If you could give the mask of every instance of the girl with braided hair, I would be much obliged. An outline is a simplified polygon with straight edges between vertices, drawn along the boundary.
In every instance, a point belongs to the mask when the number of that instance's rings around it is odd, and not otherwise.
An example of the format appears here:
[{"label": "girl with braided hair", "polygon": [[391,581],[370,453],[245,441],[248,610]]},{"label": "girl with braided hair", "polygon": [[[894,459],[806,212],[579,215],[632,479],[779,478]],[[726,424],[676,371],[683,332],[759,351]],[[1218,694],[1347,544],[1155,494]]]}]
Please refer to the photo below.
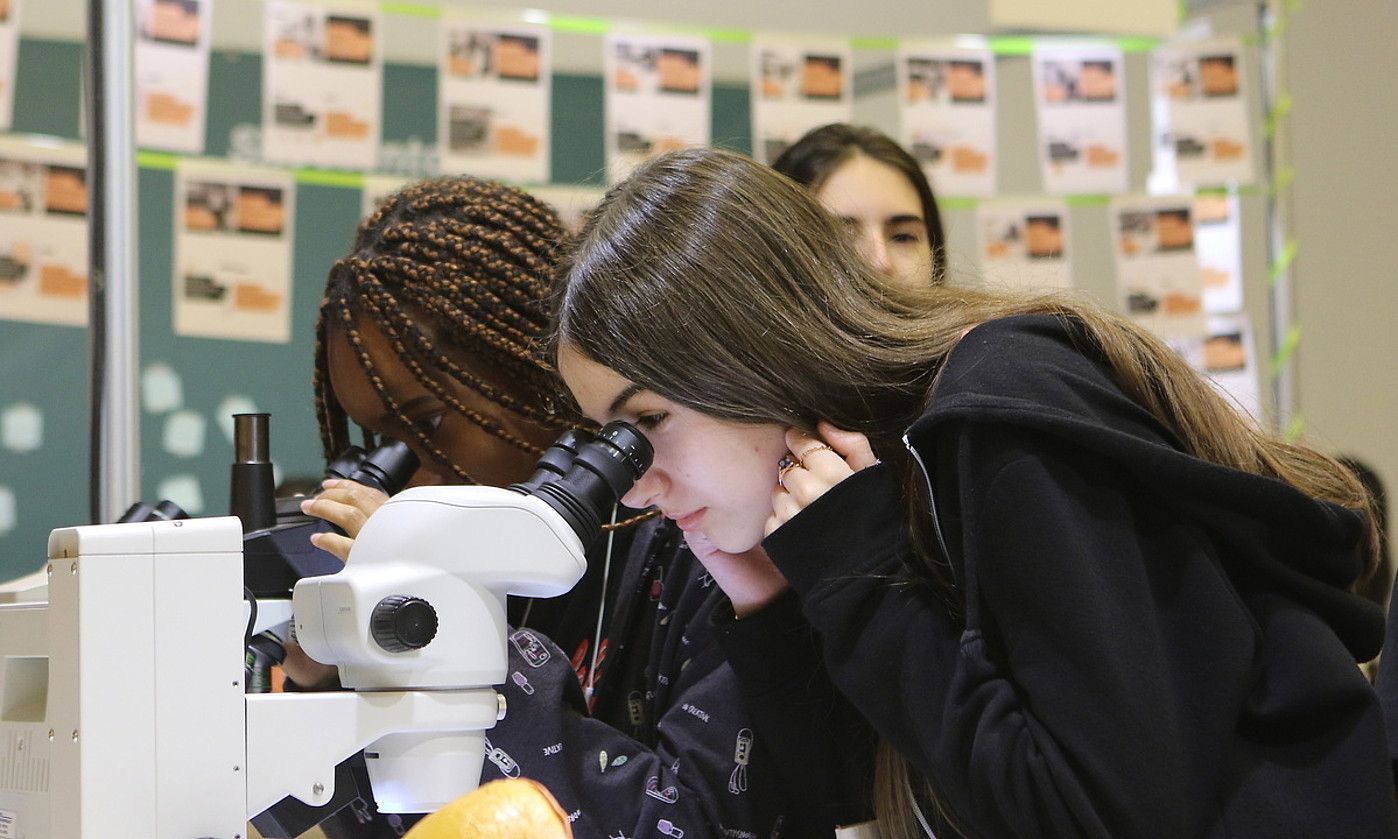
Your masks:
[{"label": "girl with braided hair", "polygon": [[[532,778],[543,783],[564,807],[578,836],[652,835],[665,825],[693,836],[772,835],[783,805],[744,712],[735,679],[719,649],[709,617],[722,596],[669,521],[639,515],[602,538],[589,557],[589,571],[571,594],[551,601],[511,603],[510,679],[502,687],[509,714],[490,731],[482,783],[504,776]],[[553,210],[533,197],[498,184],[459,177],[417,183],[393,195],[361,225],[351,254],[333,265],[317,326],[314,389],[325,455],[330,459],[350,444],[350,424],[359,425],[368,447],[381,434],[409,444],[423,464],[412,484],[471,483],[500,486],[527,479],[539,455],[563,430],[583,423],[538,346],[549,322],[547,302],[555,249],[567,235]],[[348,535],[316,534],[315,544],[344,558],[366,518],[387,498],[350,481],[332,480],[302,510],[338,525]],[[288,676],[300,684],[314,684],[324,672],[302,655],[287,662]]]}]

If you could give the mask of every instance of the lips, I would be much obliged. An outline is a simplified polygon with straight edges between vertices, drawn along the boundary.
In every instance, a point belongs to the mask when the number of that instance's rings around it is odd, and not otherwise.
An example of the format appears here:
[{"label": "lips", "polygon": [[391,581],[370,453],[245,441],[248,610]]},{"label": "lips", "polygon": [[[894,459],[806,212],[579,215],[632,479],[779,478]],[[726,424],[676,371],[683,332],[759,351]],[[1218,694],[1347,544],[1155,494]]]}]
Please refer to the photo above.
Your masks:
[{"label": "lips", "polygon": [[697,527],[706,512],[707,508],[702,508],[683,516],[674,518],[677,527],[683,531],[687,532]]}]

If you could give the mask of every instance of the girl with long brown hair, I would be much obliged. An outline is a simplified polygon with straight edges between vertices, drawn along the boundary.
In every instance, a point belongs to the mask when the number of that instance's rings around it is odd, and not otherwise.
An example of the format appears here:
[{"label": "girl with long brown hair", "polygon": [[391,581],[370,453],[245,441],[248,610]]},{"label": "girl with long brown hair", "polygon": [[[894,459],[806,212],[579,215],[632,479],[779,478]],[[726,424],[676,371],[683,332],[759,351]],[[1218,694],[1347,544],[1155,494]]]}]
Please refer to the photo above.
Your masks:
[{"label": "girl with long brown hair", "polygon": [[808,192],[748,159],[725,152],[692,149],[659,157],[609,193],[560,270],[556,337],[560,373],[591,420],[628,419],[643,429],[655,448],[655,463],[625,500],[674,518],[730,597],[737,624],[758,620],[792,591],[821,640],[829,674],[901,758],[880,768],[881,818],[886,835],[1061,836],[1391,836],[1396,820],[1377,701],[1354,663],[1378,653],[1382,614],[1349,590],[1376,557],[1371,500],[1352,474],[1318,451],[1269,436],[1237,413],[1164,344],[1126,320],[1069,297],[1007,297],[960,287],[890,285],[867,266]]}]

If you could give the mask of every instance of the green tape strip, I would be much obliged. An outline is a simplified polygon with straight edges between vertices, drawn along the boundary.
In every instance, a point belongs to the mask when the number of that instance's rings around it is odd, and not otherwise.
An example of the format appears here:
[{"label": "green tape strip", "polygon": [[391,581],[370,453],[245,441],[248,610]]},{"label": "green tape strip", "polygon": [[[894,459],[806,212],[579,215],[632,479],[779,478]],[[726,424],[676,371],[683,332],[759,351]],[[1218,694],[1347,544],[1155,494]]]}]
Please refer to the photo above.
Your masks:
[{"label": "green tape strip", "polygon": [[1283,439],[1289,442],[1293,442],[1300,439],[1305,427],[1305,419],[1301,416],[1297,414],[1291,421],[1283,433]]},{"label": "green tape strip", "polygon": [[850,40],[852,48],[864,50],[893,51],[897,50],[899,43],[898,39],[893,37],[855,37]]},{"label": "green tape strip", "polygon": [[1135,53],[1150,52],[1156,49],[1159,45],[1159,39],[1144,37],[1128,37],[1116,39],[1115,43],[1124,53]]},{"label": "green tape strip", "polygon": [[980,203],[979,199],[968,197],[942,197],[938,196],[936,200],[938,208],[952,210],[976,210]]},{"label": "green tape strip", "polygon": [[296,183],[306,185],[362,189],[365,182],[365,173],[357,172],[304,168],[295,170],[293,174]]},{"label": "green tape strip", "polygon": [[414,3],[392,2],[380,2],[380,9],[383,13],[407,17],[414,17],[435,19],[441,17],[441,8],[435,5]]},{"label": "green tape strip", "polygon": [[1301,330],[1299,325],[1293,325],[1288,331],[1283,343],[1270,362],[1270,368],[1271,376],[1276,377],[1288,363],[1299,345],[1301,338]]},{"label": "green tape strip", "polygon": [[1295,167],[1290,164],[1278,172],[1274,182],[1269,189],[1269,195],[1275,196],[1291,187],[1295,179]]},{"label": "green tape strip", "polygon": [[137,151],[137,166],[141,168],[164,170],[174,170],[180,157],[176,154],[150,151]]},{"label": "green tape strip", "polygon": [[1297,242],[1293,239],[1289,239],[1277,259],[1270,268],[1270,280],[1274,285],[1287,270],[1295,259],[1297,248]]},{"label": "green tape strip", "polygon": [[1033,52],[1035,43],[1033,38],[1018,36],[1004,36],[988,38],[988,46],[995,55],[1028,55]]},{"label": "green tape strip", "polygon": [[1070,206],[1107,206],[1110,202],[1111,196],[1104,194],[1079,194],[1066,196],[1065,201]]},{"label": "green tape strip", "polygon": [[1266,118],[1264,124],[1264,133],[1268,138],[1273,137],[1280,122],[1286,118],[1292,110],[1293,102],[1289,93],[1283,92],[1278,98],[1271,112]]},{"label": "green tape strip", "polygon": [[610,32],[612,28],[611,22],[601,18],[561,15],[551,15],[547,23],[548,27],[554,31],[578,34],[604,35]]}]

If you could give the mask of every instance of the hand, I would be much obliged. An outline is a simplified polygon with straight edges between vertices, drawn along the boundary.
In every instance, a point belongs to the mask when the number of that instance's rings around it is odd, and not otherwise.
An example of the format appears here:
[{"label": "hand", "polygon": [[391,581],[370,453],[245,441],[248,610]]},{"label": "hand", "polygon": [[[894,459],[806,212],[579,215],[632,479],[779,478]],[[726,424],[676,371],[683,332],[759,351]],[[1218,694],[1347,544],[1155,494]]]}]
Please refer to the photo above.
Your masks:
[{"label": "hand", "polygon": [[347,559],[354,540],[369,516],[388,500],[388,496],[380,491],[352,481],[339,479],[329,479],[323,482],[323,491],[315,497],[302,502],[301,509],[305,514],[323,519],[339,527],[346,535],[331,533],[313,533],[309,540],[317,547],[335,555],[343,561]]},{"label": "hand", "polygon": [[865,434],[838,429],[824,420],[817,424],[818,439],[795,427],[787,430],[786,439],[790,453],[781,469],[773,496],[772,513],[766,524],[765,533],[769,535],[834,486],[856,472],[878,462]]},{"label": "hand", "polygon": [[301,688],[317,690],[328,689],[334,686],[338,671],[336,666],[323,664],[309,657],[297,643],[289,641],[284,642],[285,656],[281,666],[287,677]]},{"label": "hand", "polygon": [[736,617],[741,618],[759,610],[787,589],[790,584],[772,562],[760,545],[738,555],[720,551],[699,532],[686,535],[687,544],[731,601]]}]

